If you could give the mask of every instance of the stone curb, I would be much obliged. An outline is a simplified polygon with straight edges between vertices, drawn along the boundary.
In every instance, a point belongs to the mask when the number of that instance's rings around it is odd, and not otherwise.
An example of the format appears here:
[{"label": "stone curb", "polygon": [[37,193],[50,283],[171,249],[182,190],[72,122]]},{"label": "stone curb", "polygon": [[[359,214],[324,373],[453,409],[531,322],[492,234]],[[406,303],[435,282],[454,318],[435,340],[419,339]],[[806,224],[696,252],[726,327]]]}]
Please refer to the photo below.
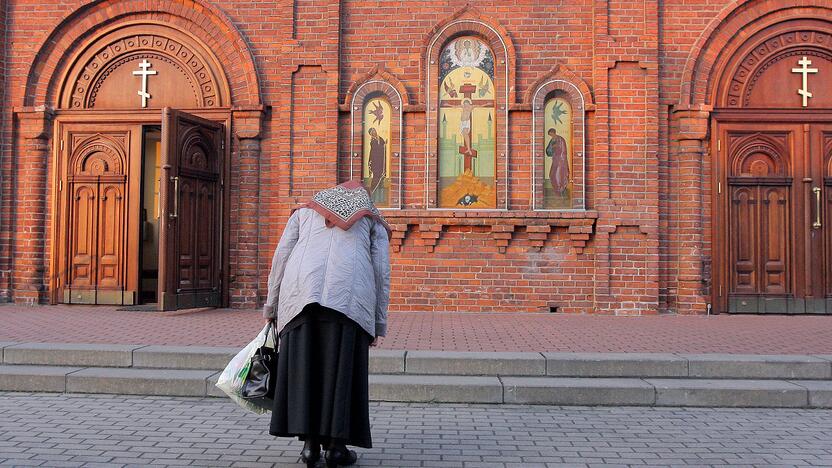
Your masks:
[{"label": "stone curb", "polygon": [[827,379],[832,378],[832,368],[829,361],[818,357],[794,355],[751,355],[729,354],[683,354],[679,356],[688,360],[689,377],[714,378],[750,378],[765,379],[769,378],[798,379]]},{"label": "stone curb", "polygon": [[465,403],[503,403],[503,388],[499,379],[494,377],[448,376],[416,375],[386,375],[369,375],[369,398],[374,401]]},{"label": "stone curb", "polygon": [[832,381],[795,380],[797,381],[790,381],[790,383],[797,385],[806,389],[808,393],[809,405],[811,407],[822,408],[832,408]]},{"label": "stone curb", "polygon": [[[540,377],[675,378],[744,379],[826,380],[832,379],[832,355],[742,355],[718,354],[626,353],[531,353],[416,351],[370,349],[370,370],[371,374],[505,376]],[[0,364],[43,365],[89,367],[134,367],[180,369],[221,370],[238,349],[230,347],[215,347],[18,343],[0,343]]]},{"label": "stone curb", "polygon": [[7,391],[42,392],[59,392],[61,393],[66,391],[66,376],[82,369],[77,367],[30,366],[28,365],[0,365],[0,390]]},{"label": "stone curb", "polygon": [[132,358],[134,367],[151,368],[191,369],[200,370],[216,370],[223,369],[227,364],[241,349],[230,347],[177,346],[166,346],[152,345],[133,350]]},{"label": "stone curb", "polygon": [[[370,400],[377,401],[568,405],[612,406],[629,405],[660,406],[763,407],[832,408],[832,381],[806,380],[706,379],[575,378],[549,377],[489,377],[475,376],[370,374]],[[208,370],[161,369],[2,365],[0,369],[0,391],[104,393],[132,395],[223,397],[223,393],[214,387],[219,372]]]},{"label": "stone curb", "polygon": [[464,352],[442,351],[407,351],[405,359],[405,373],[409,374],[432,375],[459,375],[508,376],[542,376],[546,374],[546,359],[539,353],[511,352]]},{"label": "stone curb", "polygon": [[755,407],[809,407],[809,392],[806,388],[785,381],[771,380],[684,379],[647,379],[646,382],[654,386],[656,393],[656,406]]},{"label": "stone curb", "polygon": [[206,396],[206,380],[217,372],[202,370],[138,369],[108,368],[86,368],[70,374],[66,375],[66,391],[74,393],[104,393],[126,395],[202,396]]},{"label": "stone curb", "polygon": [[5,362],[4,353],[4,349],[7,347],[19,344],[18,342],[0,342],[0,365],[1,365]]},{"label": "stone curb", "polygon": [[143,347],[139,345],[87,344],[59,343],[23,343],[6,347],[3,351],[3,363],[8,364],[86,366],[115,367],[133,367],[133,351]]},{"label": "stone curb", "polygon": [[501,379],[504,386],[504,403],[529,404],[575,405],[585,406],[616,405],[653,405],[655,400],[655,392],[653,386],[640,379],[608,378],[546,378],[509,377]]},{"label": "stone curb", "polygon": [[550,376],[571,377],[688,377],[688,363],[685,358],[669,353],[542,353],[546,360],[547,364],[546,374]]}]

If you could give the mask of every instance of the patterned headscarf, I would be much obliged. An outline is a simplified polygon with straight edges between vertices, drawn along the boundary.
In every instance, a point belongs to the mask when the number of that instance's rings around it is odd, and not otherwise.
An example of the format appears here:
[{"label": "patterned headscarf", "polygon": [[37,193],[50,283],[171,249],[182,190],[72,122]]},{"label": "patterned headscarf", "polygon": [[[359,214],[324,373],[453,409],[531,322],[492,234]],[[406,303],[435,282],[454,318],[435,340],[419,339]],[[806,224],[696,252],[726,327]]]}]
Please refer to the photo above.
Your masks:
[{"label": "patterned headscarf", "polygon": [[381,223],[388,233],[388,239],[393,235],[389,226],[370,198],[369,194],[363,185],[353,180],[341,184],[332,188],[323,190],[315,194],[311,200],[303,206],[314,210],[324,217],[328,228],[335,226],[348,231],[355,222],[366,216],[372,218]]}]

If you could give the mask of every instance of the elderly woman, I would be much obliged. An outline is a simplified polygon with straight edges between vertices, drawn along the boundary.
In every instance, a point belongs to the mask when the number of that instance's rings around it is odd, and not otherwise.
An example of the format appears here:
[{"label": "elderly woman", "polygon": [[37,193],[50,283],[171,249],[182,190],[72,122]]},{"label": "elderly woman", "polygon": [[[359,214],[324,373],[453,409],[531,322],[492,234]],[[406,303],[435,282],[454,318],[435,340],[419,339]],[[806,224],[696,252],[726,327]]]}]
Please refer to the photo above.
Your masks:
[{"label": "elderly woman", "polygon": [[292,214],[276,249],[268,281],[268,296],[264,309],[266,320],[275,320],[280,340],[276,392],[269,433],[276,436],[296,437],[306,442],[300,457],[308,466],[314,466],[320,458],[322,443],[326,450],[325,459],[329,468],[356,462],[356,452],[347,449],[346,445],[371,448],[368,396],[368,348],[386,333],[389,296],[389,227],[372,202],[366,190],[357,182],[352,181],[315,194],[311,201]]}]

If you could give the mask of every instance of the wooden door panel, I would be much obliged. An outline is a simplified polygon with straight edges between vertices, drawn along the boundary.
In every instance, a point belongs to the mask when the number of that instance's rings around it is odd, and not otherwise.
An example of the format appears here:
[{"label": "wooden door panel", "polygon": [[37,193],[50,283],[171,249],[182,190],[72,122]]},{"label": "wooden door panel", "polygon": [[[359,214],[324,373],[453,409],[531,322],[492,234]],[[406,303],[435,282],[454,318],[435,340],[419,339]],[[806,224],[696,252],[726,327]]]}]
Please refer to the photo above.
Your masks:
[{"label": "wooden door panel", "polygon": [[729,312],[788,312],[793,309],[795,255],[793,234],[791,227],[795,201],[792,196],[794,179],[792,173],[795,162],[794,150],[800,137],[796,129],[750,124],[745,126],[727,127],[722,136],[726,144],[723,164],[728,196],[725,206],[727,213],[718,216],[726,221],[727,276],[727,304]]},{"label": "wooden door panel", "polygon": [[756,208],[757,200],[755,187],[734,187],[733,192],[730,217],[731,235],[730,247],[731,258],[732,284],[731,291],[752,294],[758,292],[757,277],[757,265],[756,246],[758,242],[756,225],[758,225]]},{"label": "wooden door panel", "polygon": [[178,257],[177,286],[178,291],[194,289],[194,271],[195,267],[194,256],[194,240],[197,230],[197,218],[196,203],[194,194],[196,181],[180,175],[179,197],[178,242],[176,248]]},{"label": "wooden door panel", "polygon": [[99,220],[100,228],[98,232],[98,287],[106,289],[122,289],[124,285],[122,271],[124,267],[124,232],[126,225],[123,189],[123,184],[108,184],[101,187],[99,206]]},{"label": "wooden door panel", "polygon": [[97,207],[97,186],[93,184],[77,184],[72,187],[70,218],[68,228],[70,246],[69,250],[67,287],[89,289],[96,287],[96,280],[94,274],[96,270],[95,255]]},{"label": "wooden door panel", "polygon": [[65,214],[58,213],[59,245],[57,251],[62,260],[59,264],[65,266],[58,274],[59,298],[68,303],[117,304],[132,304],[138,284],[129,284],[128,273],[131,266],[138,266],[138,249],[128,249],[128,232],[130,212],[128,201],[128,169],[130,162],[131,141],[135,138],[135,132],[128,129],[111,126],[87,124],[62,124],[62,138],[66,147],[65,159],[61,166],[61,181],[66,183],[67,194],[64,199]]},{"label": "wooden door panel", "polygon": [[[211,288],[213,279],[217,274],[218,266],[214,258],[214,250],[217,243],[217,235],[214,229],[197,229],[196,233],[195,258],[196,276],[196,288],[207,289]],[[200,223],[209,226],[218,225],[216,205],[216,184],[204,181],[199,184],[197,200],[196,215]]]},{"label": "wooden door panel", "polygon": [[161,308],[166,310],[202,306],[219,306],[221,288],[220,281],[221,263],[220,235],[221,229],[220,202],[221,180],[220,173],[224,148],[224,125],[206,120],[179,111],[164,109],[162,134],[164,149],[162,154],[163,182],[161,189],[162,212],[160,262]]},{"label": "wooden door panel", "polygon": [[788,188],[780,187],[764,187],[762,190],[765,194],[760,205],[760,229],[764,237],[760,240],[761,252],[761,265],[763,273],[760,292],[766,294],[785,294],[790,291],[788,274],[790,242],[789,231],[789,223]]}]

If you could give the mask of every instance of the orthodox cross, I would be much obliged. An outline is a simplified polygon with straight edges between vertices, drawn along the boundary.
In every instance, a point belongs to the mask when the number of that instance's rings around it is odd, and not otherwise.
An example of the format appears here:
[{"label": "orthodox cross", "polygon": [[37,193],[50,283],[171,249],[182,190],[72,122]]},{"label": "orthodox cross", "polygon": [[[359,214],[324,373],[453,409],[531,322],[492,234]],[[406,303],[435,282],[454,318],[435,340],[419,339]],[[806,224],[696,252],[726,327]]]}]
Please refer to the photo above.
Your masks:
[{"label": "orthodox cross", "polygon": [[142,99],[142,108],[147,107],[147,99],[151,98],[151,96],[148,92],[148,75],[156,75],[158,72],[154,70],[147,70],[153,65],[145,59],[138,65],[142,70],[133,71],[132,74],[136,76],[141,76],[142,80],[141,88],[138,92],[138,94]]},{"label": "orthodox cross", "polygon": [[807,68],[813,63],[805,55],[797,62],[802,68],[792,68],[791,73],[798,73],[802,74],[802,88],[797,90],[797,93],[802,96],[802,107],[808,107],[808,98],[813,97],[812,93],[808,91],[808,73],[818,73],[818,68]]}]

